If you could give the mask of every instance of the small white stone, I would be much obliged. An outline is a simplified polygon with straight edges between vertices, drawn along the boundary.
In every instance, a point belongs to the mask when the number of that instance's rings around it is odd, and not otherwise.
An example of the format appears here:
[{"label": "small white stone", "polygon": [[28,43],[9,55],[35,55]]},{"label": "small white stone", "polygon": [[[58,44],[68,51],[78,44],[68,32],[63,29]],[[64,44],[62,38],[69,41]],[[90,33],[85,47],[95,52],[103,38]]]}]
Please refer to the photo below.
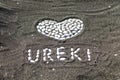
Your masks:
[{"label": "small white stone", "polygon": [[31,57],[28,57],[29,62],[31,59]]},{"label": "small white stone", "polygon": [[31,56],[31,53],[28,53],[28,56]]},{"label": "small white stone", "polygon": [[78,21],[77,22],[82,23],[84,22],[80,20],[76,20]]},{"label": "small white stone", "polygon": [[41,28],[38,24],[37,26],[37,29]]},{"label": "small white stone", "polygon": [[40,59],[36,58],[35,61],[36,62]]},{"label": "small white stone", "polygon": [[52,68],[53,71],[55,71],[55,68]]},{"label": "small white stone", "polygon": [[43,26],[43,24],[42,23],[38,23],[38,26]]},{"label": "small white stone", "polygon": [[51,30],[52,29],[48,29],[49,33]]},{"label": "small white stone", "polygon": [[48,24],[49,22],[50,21],[46,20],[45,19],[44,24]]},{"label": "small white stone", "polygon": [[28,49],[28,52],[31,53],[31,49]]},{"label": "small white stone", "polygon": [[46,29],[45,32],[45,33],[49,33]]},{"label": "small white stone", "polygon": [[15,4],[19,5],[21,3],[18,2]]},{"label": "small white stone", "polygon": [[35,61],[31,60],[30,61],[31,63],[35,63]]},{"label": "small white stone", "polygon": [[43,27],[42,31],[44,32],[45,30]]},{"label": "small white stone", "polygon": [[39,58],[39,55],[37,53],[36,57]]},{"label": "small white stone", "polygon": [[111,8],[111,6],[108,6],[108,8]]},{"label": "small white stone", "polygon": [[66,34],[69,32],[67,31],[62,32],[65,34]]},{"label": "small white stone", "polygon": [[46,63],[49,64],[48,60]]},{"label": "small white stone", "polygon": [[55,35],[55,38],[59,38],[58,35]]},{"label": "small white stone", "polygon": [[82,27],[79,25],[77,25],[76,28],[79,29]]},{"label": "small white stone", "polygon": [[41,74],[40,76],[42,77],[44,75]]},{"label": "small white stone", "polygon": [[40,28],[39,30],[38,28],[38,32],[41,32]]},{"label": "small white stone", "polygon": [[43,57],[43,61],[46,61],[46,57]]},{"label": "small white stone", "polygon": [[53,34],[55,33],[51,33],[51,36],[55,35]]},{"label": "small white stone", "polygon": [[80,25],[83,26],[83,24]]},{"label": "small white stone", "polygon": [[43,26],[44,24],[45,26],[45,24],[43,20],[40,24]]},{"label": "small white stone", "polygon": [[54,25],[50,25],[49,28],[51,29],[53,26]]},{"label": "small white stone", "polygon": [[60,61],[62,61],[66,60],[66,58],[60,58]]},{"label": "small white stone", "polygon": [[60,40],[65,40],[65,38],[61,36]]},{"label": "small white stone", "polygon": [[69,22],[73,22],[74,19],[68,19]]},{"label": "small white stone", "polygon": [[114,56],[118,56],[118,54],[114,54]]}]

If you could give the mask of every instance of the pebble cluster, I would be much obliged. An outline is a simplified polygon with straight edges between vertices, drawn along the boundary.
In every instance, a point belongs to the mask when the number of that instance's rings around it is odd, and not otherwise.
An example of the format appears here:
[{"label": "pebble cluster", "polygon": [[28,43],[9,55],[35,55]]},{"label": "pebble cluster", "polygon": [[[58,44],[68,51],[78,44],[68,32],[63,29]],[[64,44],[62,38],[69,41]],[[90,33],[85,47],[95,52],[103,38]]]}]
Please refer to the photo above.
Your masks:
[{"label": "pebble cluster", "polygon": [[82,21],[79,19],[74,18],[70,18],[63,21],[59,22],[58,22],[51,20],[44,20],[38,23],[37,28],[38,32],[46,36],[59,40],[64,40],[74,37],[82,32],[84,26],[83,25],[83,21]]}]

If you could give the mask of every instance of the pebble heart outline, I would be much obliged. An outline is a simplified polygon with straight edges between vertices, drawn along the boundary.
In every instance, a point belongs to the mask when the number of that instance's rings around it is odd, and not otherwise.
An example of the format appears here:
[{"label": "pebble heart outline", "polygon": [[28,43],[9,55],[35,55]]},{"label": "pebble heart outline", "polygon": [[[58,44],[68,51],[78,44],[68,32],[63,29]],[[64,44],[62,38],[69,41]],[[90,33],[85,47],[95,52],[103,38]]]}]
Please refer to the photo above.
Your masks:
[{"label": "pebble heart outline", "polygon": [[58,21],[60,22],[50,19],[44,19],[38,22],[36,26],[38,32],[41,33],[41,34],[51,38],[53,38],[57,40],[64,40],[72,38],[78,35],[83,32],[84,28],[84,26],[83,21],[77,18],[68,18],[66,19],[62,20],[64,21]]}]

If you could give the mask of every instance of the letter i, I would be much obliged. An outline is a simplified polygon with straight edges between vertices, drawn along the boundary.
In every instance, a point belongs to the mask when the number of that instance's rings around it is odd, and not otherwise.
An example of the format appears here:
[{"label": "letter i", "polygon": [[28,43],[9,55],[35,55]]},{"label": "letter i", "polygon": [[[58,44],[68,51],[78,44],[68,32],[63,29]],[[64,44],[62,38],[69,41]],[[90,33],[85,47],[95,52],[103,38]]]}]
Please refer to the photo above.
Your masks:
[{"label": "letter i", "polygon": [[91,52],[90,54],[90,49],[87,49],[87,55],[88,61],[91,61],[91,54],[90,56]]}]

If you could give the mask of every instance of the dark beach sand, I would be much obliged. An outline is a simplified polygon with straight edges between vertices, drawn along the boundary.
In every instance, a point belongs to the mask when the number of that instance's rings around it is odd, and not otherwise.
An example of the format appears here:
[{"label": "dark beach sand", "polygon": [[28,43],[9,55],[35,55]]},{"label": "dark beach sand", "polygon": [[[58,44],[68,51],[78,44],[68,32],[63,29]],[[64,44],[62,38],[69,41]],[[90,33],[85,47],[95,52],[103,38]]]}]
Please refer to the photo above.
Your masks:
[{"label": "dark beach sand", "polygon": [[[118,0],[0,0],[0,80],[120,80],[120,26],[120,1]],[[83,33],[73,38],[63,41],[58,41],[42,35],[37,32],[35,26],[35,25],[39,19],[48,18],[54,19],[55,20],[60,21],[69,17],[76,17],[80,19],[84,22],[85,29],[84,29]],[[37,49],[42,49],[47,47],[52,49],[54,54],[57,47],[61,47],[59,46],[65,46],[66,48],[65,52],[70,54],[70,48],[72,47],[76,48],[80,47],[84,50],[80,54],[84,61],[80,62],[75,62],[61,63],[57,62],[48,64],[47,65],[43,63],[39,60],[39,62],[32,64],[27,61],[27,54],[26,50],[31,47]],[[91,60],[90,62],[86,61],[86,53],[84,49],[88,49],[86,48],[90,48],[91,52]]]}]

